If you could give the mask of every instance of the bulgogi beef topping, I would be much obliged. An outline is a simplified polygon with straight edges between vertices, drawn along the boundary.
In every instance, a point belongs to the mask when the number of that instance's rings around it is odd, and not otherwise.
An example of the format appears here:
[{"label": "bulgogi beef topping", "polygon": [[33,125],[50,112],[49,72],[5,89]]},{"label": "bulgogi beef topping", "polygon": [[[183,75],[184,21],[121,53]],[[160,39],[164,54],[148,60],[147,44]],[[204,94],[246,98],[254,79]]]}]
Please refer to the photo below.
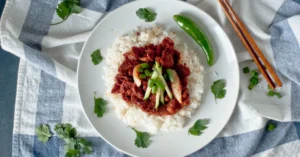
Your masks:
[{"label": "bulgogi beef topping", "polygon": [[[152,44],[142,47],[132,47],[131,51],[124,54],[123,53],[124,59],[118,70],[118,73],[115,77],[115,84],[110,93],[117,94],[121,94],[123,99],[129,104],[137,107],[150,114],[162,116],[165,115],[171,115],[176,113],[185,106],[188,106],[190,103],[189,95],[187,86],[188,84],[188,76],[190,75],[190,71],[188,67],[184,64],[180,64],[180,53],[174,49],[174,43],[169,37],[164,38],[160,44],[156,45]],[[175,70],[178,75],[180,79],[180,90],[182,99],[181,103],[173,96],[171,99],[170,96],[165,90],[160,90],[162,91],[159,99],[161,104],[157,107],[157,100],[156,94],[154,88],[152,88],[151,93],[149,97],[145,97],[151,77],[152,77],[155,70],[151,68],[158,65],[161,65],[161,72],[166,82],[167,87],[172,90],[171,85],[172,84],[171,79],[167,74],[166,70],[171,69]],[[140,67],[138,76],[141,80],[139,86],[134,82],[134,76],[133,71],[135,67],[144,63],[144,67]],[[155,83],[162,82],[159,81]]]}]

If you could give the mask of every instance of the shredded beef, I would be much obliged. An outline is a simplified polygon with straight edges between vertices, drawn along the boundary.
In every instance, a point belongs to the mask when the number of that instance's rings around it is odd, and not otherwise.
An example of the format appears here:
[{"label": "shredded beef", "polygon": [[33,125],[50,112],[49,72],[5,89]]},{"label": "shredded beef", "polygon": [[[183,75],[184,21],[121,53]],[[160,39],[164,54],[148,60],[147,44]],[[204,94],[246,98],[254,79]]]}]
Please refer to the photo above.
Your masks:
[{"label": "shredded beef", "polygon": [[[162,39],[162,43],[158,44],[159,45],[150,44],[144,47],[132,47],[131,51],[123,54],[124,60],[118,69],[118,73],[115,77],[115,84],[112,89],[110,93],[117,94],[121,94],[123,100],[125,100],[129,104],[138,107],[145,112],[154,115],[162,116],[167,115],[171,115],[176,113],[185,106],[187,106],[190,104],[190,100],[188,91],[187,86],[188,82],[187,79],[190,74],[189,68],[184,64],[180,64],[180,52],[174,49],[174,43],[169,37]],[[144,96],[148,85],[148,79],[143,79],[140,87],[136,86],[134,82],[132,74],[135,66],[141,63],[147,62],[152,72],[151,68],[156,60],[163,68],[163,74],[166,73],[165,69],[170,68],[176,71],[180,78],[182,89],[182,103],[180,104],[174,97],[170,99],[165,91],[164,96],[165,104],[161,104],[156,110],[155,107],[156,95],[152,93],[148,99],[144,100]],[[170,80],[166,80],[169,87],[171,90],[171,84]]]}]

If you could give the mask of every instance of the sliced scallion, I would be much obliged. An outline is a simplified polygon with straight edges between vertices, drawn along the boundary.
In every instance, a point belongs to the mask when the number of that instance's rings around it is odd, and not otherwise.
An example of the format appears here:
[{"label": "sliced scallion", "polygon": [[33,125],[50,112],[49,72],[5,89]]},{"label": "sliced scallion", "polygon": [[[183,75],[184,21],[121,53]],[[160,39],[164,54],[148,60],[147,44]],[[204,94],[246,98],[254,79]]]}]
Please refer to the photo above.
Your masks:
[{"label": "sliced scallion", "polygon": [[165,87],[165,86],[161,81],[157,80],[154,81],[155,85],[157,85],[159,88],[164,89]]},{"label": "sliced scallion", "polygon": [[169,97],[172,99],[173,96],[172,93],[169,88],[165,80],[160,72],[156,69],[155,70],[157,73],[158,77],[162,82],[165,86],[166,91]]},{"label": "sliced scallion", "polygon": [[144,69],[149,68],[149,64],[147,63],[143,63],[141,64],[140,64],[143,70]]},{"label": "sliced scallion", "polygon": [[172,83],[174,80],[174,76],[173,78],[172,70],[171,69],[167,69],[166,71],[168,75],[168,77]]},{"label": "sliced scallion", "polygon": [[159,106],[160,100],[161,89],[158,89],[157,93],[156,94],[156,99],[155,108],[156,110]]},{"label": "sliced scallion", "polygon": [[150,77],[151,75],[151,73],[149,69],[145,69],[144,72],[146,76]]},{"label": "sliced scallion", "polygon": [[144,74],[139,74],[139,78],[144,79],[148,77]]},{"label": "sliced scallion", "polygon": [[153,90],[150,92],[154,93],[157,93],[158,89],[158,87],[157,86],[153,86],[151,89]]},{"label": "sliced scallion", "polygon": [[142,73],[143,71],[144,70],[140,67],[139,69],[138,67],[138,72]]},{"label": "sliced scallion", "polygon": [[160,100],[163,105],[165,103],[164,98],[164,90],[161,90],[161,94],[160,92],[161,96],[160,94]]}]

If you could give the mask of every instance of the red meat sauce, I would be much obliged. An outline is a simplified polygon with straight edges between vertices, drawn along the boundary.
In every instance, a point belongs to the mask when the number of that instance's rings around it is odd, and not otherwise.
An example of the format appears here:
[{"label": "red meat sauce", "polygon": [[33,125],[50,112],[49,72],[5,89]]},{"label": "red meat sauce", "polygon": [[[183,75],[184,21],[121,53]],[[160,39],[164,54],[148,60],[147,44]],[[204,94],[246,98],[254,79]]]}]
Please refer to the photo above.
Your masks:
[{"label": "red meat sauce", "polygon": [[[131,51],[124,54],[124,60],[118,69],[118,73],[115,77],[115,83],[111,93],[116,94],[121,94],[123,99],[129,104],[137,107],[150,114],[155,115],[162,116],[167,115],[171,115],[176,113],[185,106],[188,106],[190,103],[189,95],[187,87],[188,83],[188,76],[190,75],[190,71],[188,67],[184,64],[180,64],[180,53],[174,49],[174,42],[170,38],[166,37],[160,44],[156,45],[151,44],[144,47],[132,47]],[[165,69],[170,68],[175,70],[179,76],[182,90],[182,103],[180,104],[174,97],[170,99],[165,91],[164,95],[165,97],[165,104],[161,104],[156,110],[155,107],[155,94],[151,94],[149,98],[146,100],[143,99],[148,85],[148,78],[142,80],[142,85],[139,87],[135,84],[132,76],[134,67],[139,64],[146,62],[152,67],[156,60],[163,68],[163,74],[166,74]],[[171,91],[171,82],[167,79],[166,81]]]}]

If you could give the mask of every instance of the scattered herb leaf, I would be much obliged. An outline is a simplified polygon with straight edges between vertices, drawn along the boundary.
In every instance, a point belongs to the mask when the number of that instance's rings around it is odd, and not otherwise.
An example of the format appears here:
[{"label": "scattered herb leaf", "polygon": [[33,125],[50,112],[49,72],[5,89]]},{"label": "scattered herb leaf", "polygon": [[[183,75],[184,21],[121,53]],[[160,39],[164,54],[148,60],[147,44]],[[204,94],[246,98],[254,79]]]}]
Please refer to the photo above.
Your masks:
[{"label": "scattered herb leaf", "polygon": [[249,84],[248,89],[251,90],[253,89],[254,85],[253,84]]},{"label": "scattered herb leaf", "polygon": [[257,77],[253,76],[250,80],[250,84],[257,85],[259,81]]},{"label": "scattered herb leaf", "polygon": [[250,82],[248,86],[248,89],[251,90],[259,83],[259,77],[258,79],[259,74],[256,70],[252,70],[251,73],[252,77],[250,78]]},{"label": "scattered herb leaf", "polygon": [[95,50],[91,55],[92,59],[92,62],[95,64],[93,65],[98,65],[103,59],[102,55],[101,54],[100,49]]},{"label": "scattered herb leaf", "polygon": [[140,8],[140,9],[136,11],[136,15],[141,19],[145,20],[145,22],[151,22],[155,20],[156,18],[156,13],[149,9],[145,8]]},{"label": "scattered herb leaf", "polygon": [[42,125],[41,125],[36,128],[36,133],[39,141],[43,142],[43,143],[47,142],[52,135],[51,134],[49,130],[49,129],[48,125],[44,124]]},{"label": "scattered herb leaf", "polygon": [[75,149],[70,149],[70,151],[69,149],[65,155],[65,157],[79,157],[80,155],[80,151]]},{"label": "scattered herb leaf", "polygon": [[253,77],[258,77],[259,73],[255,70],[252,70],[251,73]]},{"label": "scattered herb leaf", "polygon": [[99,118],[102,117],[103,117],[103,116],[106,111],[106,109],[107,101],[99,97],[99,98],[94,97],[94,112]]},{"label": "scattered herb leaf", "polygon": [[267,130],[269,131],[273,131],[276,127],[276,125],[271,123],[267,125]]},{"label": "scattered herb leaf", "polygon": [[79,144],[82,148],[84,152],[84,153],[89,154],[93,153],[92,152],[92,146],[91,148],[92,144],[90,142],[85,139],[79,139],[78,144],[79,142]]},{"label": "scattered herb leaf", "polygon": [[81,7],[79,6],[80,4],[80,0],[63,0],[62,2],[58,4],[58,6],[56,10],[57,15],[63,20],[61,21],[56,23],[50,24],[52,25],[56,25],[61,23],[68,19],[68,18],[72,13],[77,14],[79,14],[81,11]]},{"label": "scattered herb leaf", "polygon": [[208,127],[206,126],[209,122],[209,120],[207,119],[201,119],[197,120],[191,128],[190,127],[188,131],[189,133],[190,134],[196,136],[198,136],[202,134],[203,133],[203,129],[204,130]]},{"label": "scattered herb leaf", "polygon": [[269,97],[277,96],[278,99],[282,98],[282,95],[278,92],[276,92],[276,91],[272,89],[268,86],[268,91],[269,89],[268,94]]},{"label": "scattered herb leaf", "polygon": [[67,123],[68,124],[56,124],[54,129],[56,132],[57,136],[65,141],[64,149],[66,153],[66,157],[79,157],[81,153],[84,153],[89,154],[93,151],[91,143],[85,139],[76,137],[78,136],[77,131],[72,125]]},{"label": "scattered herb leaf", "polygon": [[77,130],[74,128],[73,128],[71,124],[67,123],[65,124],[56,124],[54,129],[56,132],[58,137],[63,139],[66,138],[75,138],[77,135]]},{"label": "scattered herb leaf", "polygon": [[225,81],[223,80],[218,80],[216,81],[215,81],[211,87],[211,91],[214,95],[216,100],[217,99],[221,99],[225,97],[226,93],[226,89],[224,89],[225,87]]},{"label": "scattered herb leaf", "polygon": [[279,99],[283,97],[282,96],[280,93],[276,92],[275,94]]},{"label": "scattered herb leaf", "polygon": [[249,73],[250,71],[249,67],[244,67],[243,70],[244,73]]},{"label": "scattered herb leaf", "polygon": [[271,89],[268,93],[268,96],[272,96],[271,97],[275,95],[275,92],[272,90]]},{"label": "scattered herb leaf", "polygon": [[136,137],[135,141],[135,145],[139,148],[141,147],[142,148],[147,148],[150,144],[151,140],[150,142],[150,134],[146,132],[140,132],[133,128],[132,128],[135,132],[137,137]]}]

